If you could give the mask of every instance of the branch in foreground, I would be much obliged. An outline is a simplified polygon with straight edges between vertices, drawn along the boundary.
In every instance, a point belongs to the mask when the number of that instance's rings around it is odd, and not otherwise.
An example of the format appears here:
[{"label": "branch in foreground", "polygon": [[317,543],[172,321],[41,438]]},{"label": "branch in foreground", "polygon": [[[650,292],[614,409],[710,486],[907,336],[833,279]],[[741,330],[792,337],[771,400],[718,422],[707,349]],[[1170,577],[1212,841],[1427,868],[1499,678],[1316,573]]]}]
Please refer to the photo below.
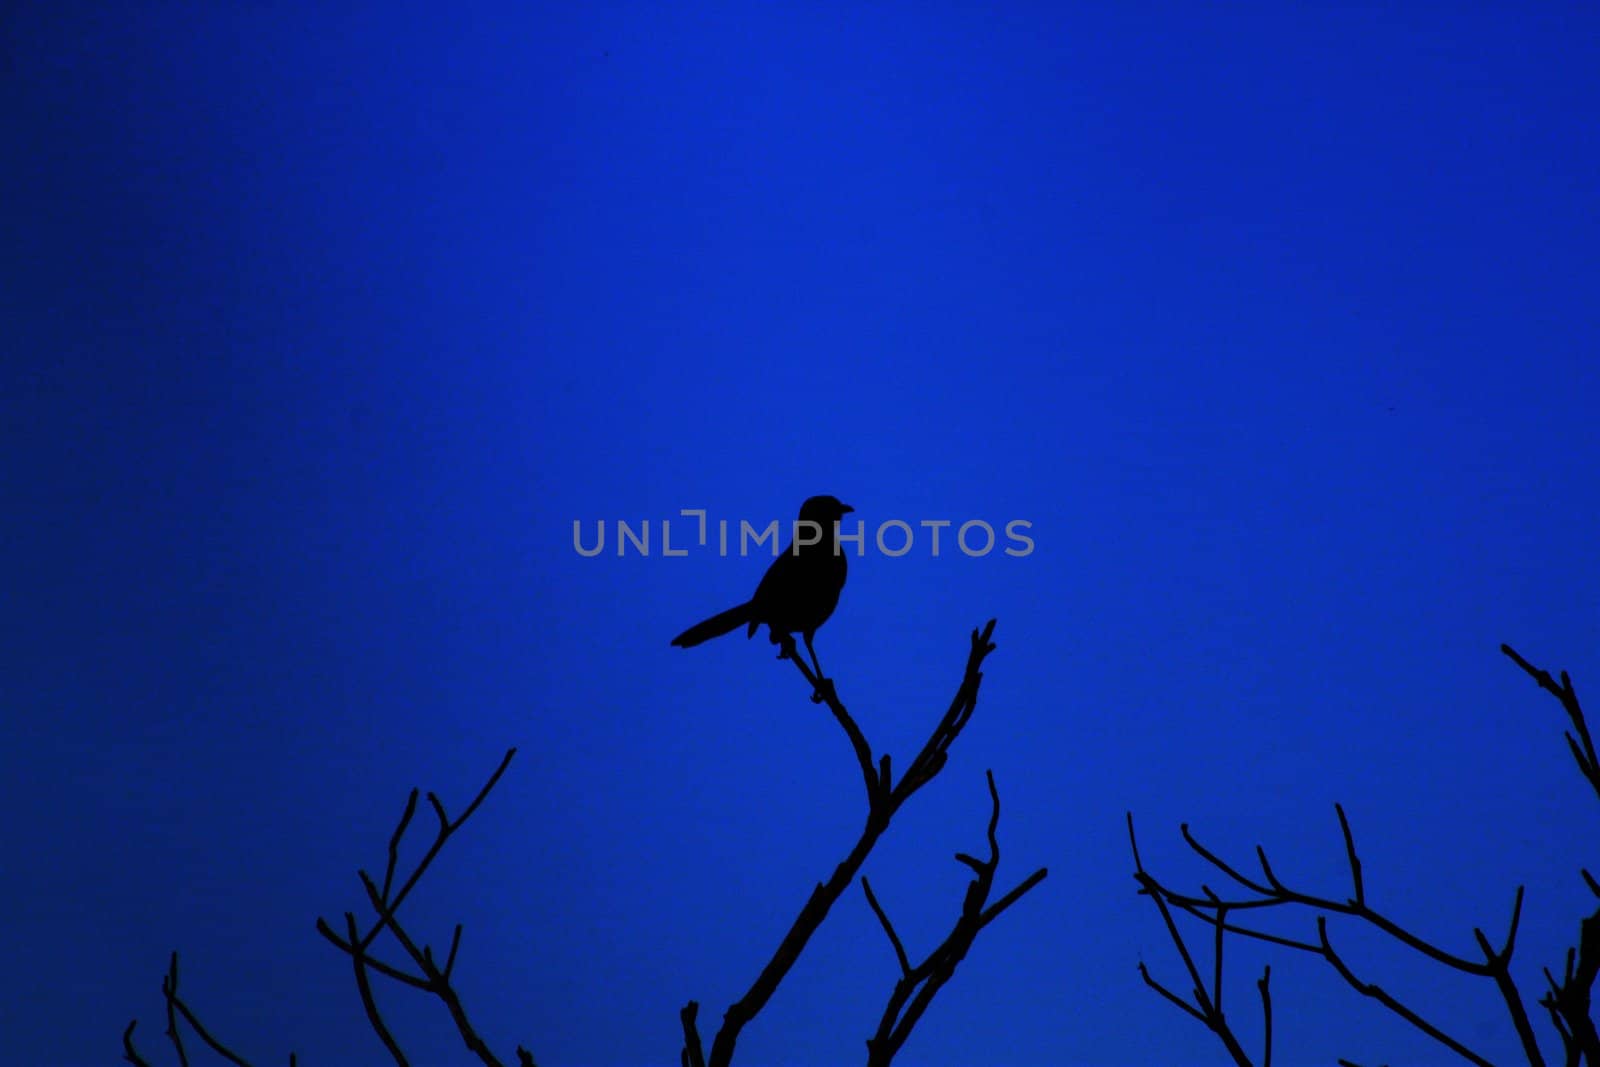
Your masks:
[{"label": "branch in foreground", "polygon": [[[1403,928],[1367,904],[1361,865],[1343,808],[1336,804],[1351,877],[1353,895],[1342,900],[1292,890],[1275,875],[1263,849],[1256,847],[1261,876],[1249,876],[1200,844],[1183,825],[1183,838],[1197,854],[1249,894],[1237,900],[1223,900],[1203,886],[1203,896],[1180,893],[1158,882],[1142,867],[1129,815],[1129,826],[1140,892],[1153,898],[1194,984],[1194,1006],[1155,981],[1141,963],[1141,975],[1159,994],[1218,1033],[1237,1064],[1249,1063],[1221,1016],[1221,954],[1224,933],[1253,938],[1322,956],[1348,984],[1470,1062],[1486,1065],[1489,1061],[1423,1017],[1378,984],[1361,980],[1334,948],[1327,934],[1327,914],[1344,914],[1361,920],[1440,964],[1464,973],[1494,980],[1529,1065],[1542,1067],[1544,1061],[1522,997],[1511,977],[1510,966],[1523,900],[1523,887],[1518,887],[1505,942],[1497,950],[1479,928],[1472,930],[1482,962],[1450,953]],[[1540,1000],[1561,1040],[1567,1067],[1583,1062],[1600,1067],[1600,1039],[1592,1015],[1593,987],[1600,974],[1600,911],[1582,920],[1578,945],[1568,951],[1561,979],[1545,969],[1548,991]],[[1500,650],[1561,704],[1572,727],[1565,737],[1577,767],[1600,798],[1600,759],[1572,680],[1564,670],[1558,680],[1503,643]],[[1228,921],[1229,910],[1250,914],[1256,908],[1295,906],[1317,911],[1317,941],[1297,940]],[[1217,965],[1211,991],[1207,991],[1172,915],[1179,910],[1213,927]],[[1600,898],[1600,884],[1586,870],[1581,873],[1592,892]],[[1270,1058],[1270,1015],[1267,1054]]]},{"label": "branch in foreground", "polygon": [[729,1067],[741,1030],[764,1008],[834,904],[855,878],[897,809],[944,768],[949,747],[973,715],[982,678],[981,663],[995,647],[990,640],[996,623],[992,618],[982,630],[973,630],[964,676],[950,705],[898,783],[893,782],[889,755],[885,754],[875,763],[866,738],[840,699],[831,680],[817,676],[797,654],[792,636],[781,638],[782,657],[793,661],[816,695],[820,696],[845,732],[863,775],[868,801],[865,824],[859,838],[825,883],[818,884],[767,964],[744,995],[727,1009],[708,1056],[704,1056],[695,1020],[699,1004],[691,1001],[680,1015],[686,1038],[680,1058],[685,1067]]},{"label": "branch in foreground", "polygon": [[[1249,1063],[1238,1043],[1220,1028],[1220,1009],[1207,1009],[1205,991],[1169,910],[1181,911],[1212,927],[1219,960],[1225,932],[1252,938],[1321,956],[1352,988],[1376,1000],[1405,1021],[1474,1064],[1486,1065],[1488,1061],[1376,984],[1360,980],[1334,948],[1326,933],[1326,914],[1340,914],[1358,919],[1454,971],[1494,980],[1530,1064],[1540,1067],[1544,1064],[1522,998],[1509,973],[1523,899],[1523,887],[1518,888],[1504,945],[1496,950],[1479,928],[1472,931],[1483,957],[1481,962],[1453,954],[1416,935],[1367,904],[1359,855],[1342,806],[1336,805],[1351,875],[1353,895],[1343,900],[1292,889],[1275,874],[1263,848],[1256,846],[1261,878],[1249,876],[1201,844],[1184,824],[1182,834],[1192,850],[1248,893],[1237,899],[1223,899],[1204,886],[1202,896],[1182,893],[1160,883],[1141,866],[1135,840],[1133,846],[1140,892],[1155,899],[1195,983],[1198,1012],[1190,1011],[1217,1032],[1237,1064]],[[1271,934],[1252,926],[1229,921],[1229,912],[1250,914],[1265,908],[1303,908],[1317,913],[1318,936],[1314,942]],[[1220,963],[1210,997],[1220,1000]],[[1173,1000],[1169,990],[1156,988]],[[1131,814],[1128,827],[1133,841]],[[1158,985],[1146,975],[1148,984]]]},{"label": "branch in foreground", "polygon": [[1563,1043],[1567,1063],[1575,1067],[1580,1058],[1592,1067],[1600,1066],[1600,1037],[1597,1033],[1591,1011],[1592,988],[1600,969],[1600,909],[1580,922],[1579,946],[1568,950],[1562,981],[1557,982],[1547,967],[1544,972],[1550,988],[1540,1002],[1546,1008]]},{"label": "branch in foreground", "polygon": [[[1151,897],[1190,977],[1193,1005],[1154,979],[1143,961],[1137,965],[1142,980],[1158,994],[1216,1034],[1237,1067],[1254,1067],[1222,1010],[1224,932],[1238,929],[1227,925],[1226,910],[1208,889],[1205,903],[1217,908],[1214,929],[1212,982],[1209,989],[1173,915],[1173,907],[1184,907],[1172,899],[1172,895],[1145,870],[1138,849],[1132,815],[1126,815],[1131,848],[1136,864],[1135,877],[1140,886],[1139,893]],[[1257,985],[1261,997],[1265,1034],[1262,1067],[1270,1067],[1272,1050],[1271,1031],[1270,967],[1266,967]]]},{"label": "branch in foreground", "polygon": [[[369,971],[437,997],[445,1006],[466,1047],[487,1067],[505,1067],[471,1023],[451,979],[464,928],[456,924],[443,965],[438,962],[430,945],[417,943],[395,914],[451,836],[473,815],[505,772],[517,750],[512,748],[461,815],[453,821],[434,792],[425,794],[438,822],[433,842],[397,891],[393,890],[400,845],[414,815],[419,793],[413,789],[389,842],[386,868],[381,886],[363,869],[357,873],[377,920],[365,934],[360,932],[353,912],[345,912],[346,933],[342,937],[321,917],[315,925],[319,933],[351,958],[358,989],[369,1023],[398,1067],[408,1067],[408,1061],[383,1018],[372,991]],[[387,929],[417,969],[415,974],[370,955],[373,942]],[[532,1055],[519,1045],[516,1051],[521,1067],[533,1067]]]},{"label": "branch in foreground", "polygon": [[961,911],[949,935],[916,966],[911,966],[902,942],[863,875],[860,881],[868,902],[891,943],[901,970],[874,1036],[867,1041],[869,1067],[888,1067],[938,992],[950,980],[982,929],[1046,877],[1048,869],[1041,867],[991,906],[986,907],[999,861],[999,848],[996,834],[1000,812],[1000,802],[992,771],[985,771],[993,808],[988,828],[989,858],[981,861],[961,852],[955,858],[974,870],[975,875],[966,892]]},{"label": "branch in foreground", "polygon": [[[178,993],[178,953],[174,950],[170,957],[168,971],[162,982],[162,991],[166,1006],[167,1022],[166,1034],[173,1046],[180,1067],[188,1067],[188,1058],[178,1024],[181,1017],[208,1048],[236,1067],[251,1067],[248,1061],[213,1036]],[[137,1019],[130,1021],[123,1034],[124,1060],[138,1067],[152,1067],[137,1050],[133,1043],[133,1036],[137,1023]],[[289,1056],[289,1067],[296,1067],[296,1057],[292,1052]]]},{"label": "branch in foreground", "polygon": [[[1600,970],[1600,909],[1581,921],[1577,946],[1568,950],[1562,980],[1558,982],[1548,968],[1543,971],[1550,989],[1541,999],[1562,1042],[1566,1064],[1575,1067],[1580,1059],[1592,1067],[1600,1067],[1600,1037],[1591,1014],[1592,990]],[[1571,753],[1581,772],[1600,797],[1600,765],[1586,718],[1568,673],[1562,670],[1559,683],[1546,671],[1532,665],[1507,644],[1502,644],[1501,651],[1561,703],[1574,730],[1565,735]],[[1600,897],[1600,886],[1587,870],[1580,871],[1591,892]]]},{"label": "branch in foreground", "polygon": [[[439,822],[434,841],[397,892],[391,895],[401,841],[415,812],[419,791],[413,789],[390,841],[384,881],[380,889],[364,870],[357,872],[378,919],[371,929],[361,934],[353,912],[345,912],[346,934],[342,939],[323,918],[317,919],[317,931],[351,957],[359,993],[370,1024],[398,1066],[409,1067],[407,1058],[384,1021],[372,992],[369,971],[432,994],[443,1000],[467,1047],[488,1067],[504,1067],[472,1027],[451,981],[463,927],[456,925],[444,966],[437,965],[430,946],[418,946],[394,914],[448,840],[474,813],[505,772],[516,752],[513,747],[459,818],[451,821],[435,793],[426,794]],[[174,952],[162,984],[167,1016],[166,1034],[173,1046],[180,1067],[189,1067],[179,1024],[180,1018],[213,1052],[237,1067],[251,1067],[247,1061],[215,1038],[178,994],[178,955]],[[370,945],[386,929],[390,930],[422,973],[416,976],[371,956]],[[124,1060],[138,1067],[152,1067],[132,1043],[136,1020],[123,1033]],[[516,1049],[519,1067],[536,1067],[530,1053],[520,1046]],[[297,1059],[291,1052],[289,1065],[295,1067]]]},{"label": "branch in foreground", "polygon": [[1565,670],[1561,672],[1559,685],[1548,672],[1532,665],[1507,644],[1501,644],[1501,652],[1511,659],[1543,689],[1552,694],[1561,704],[1567,714],[1577,736],[1570,733],[1565,735],[1570,750],[1581,772],[1600,798],[1600,761],[1582,709],[1569,675]]}]

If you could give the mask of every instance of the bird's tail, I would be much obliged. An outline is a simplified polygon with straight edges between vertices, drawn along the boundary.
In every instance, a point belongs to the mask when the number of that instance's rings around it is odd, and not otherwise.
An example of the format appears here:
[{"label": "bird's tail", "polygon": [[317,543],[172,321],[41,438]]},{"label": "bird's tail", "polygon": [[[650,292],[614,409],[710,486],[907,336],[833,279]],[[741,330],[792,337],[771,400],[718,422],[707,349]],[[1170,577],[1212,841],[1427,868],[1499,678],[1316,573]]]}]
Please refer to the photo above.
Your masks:
[{"label": "bird's tail", "polygon": [[712,638],[720,636],[750,622],[751,604],[746,602],[709,618],[687,629],[672,640],[672,646],[687,648],[694,646]]}]

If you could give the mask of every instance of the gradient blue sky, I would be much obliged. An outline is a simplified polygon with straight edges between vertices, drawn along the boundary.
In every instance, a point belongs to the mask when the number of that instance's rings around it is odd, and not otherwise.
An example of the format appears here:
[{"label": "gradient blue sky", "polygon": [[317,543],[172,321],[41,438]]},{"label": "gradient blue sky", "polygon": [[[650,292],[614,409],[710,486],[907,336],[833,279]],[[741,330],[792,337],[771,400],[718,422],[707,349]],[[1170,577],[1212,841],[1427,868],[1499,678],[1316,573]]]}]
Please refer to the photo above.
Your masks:
[{"label": "gradient blue sky", "polygon": [[[989,767],[1004,797],[1002,887],[1045,864],[1051,877],[981,938],[902,1056],[920,1065],[1222,1063],[1221,1046],[1139,983],[1137,961],[1183,984],[1158,916],[1134,891],[1122,813],[1137,813],[1147,862],[1175,880],[1195,879],[1177,823],[1236,855],[1265,842],[1284,876],[1343,890],[1335,799],[1352,815],[1374,901],[1459,952],[1505,923],[1515,885],[1529,886],[1517,973],[1530,999],[1592,905],[1577,875],[1597,814],[1562,745],[1560,710],[1496,651],[1500,641],[1600,692],[1600,420],[1599,19],[1592,6],[1168,5],[582,5],[8,4],[0,70],[0,530],[5,548],[0,680],[6,970],[0,1013],[8,1063],[112,1063],[125,1021],[138,1015],[146,1054],[165,1060],[159,980],[171,948],[184,953],[184,988],[210,1025],[259,1063],[380,1064],[345,962],[312,929],[362,901],[354,869],[373,868],[412,784],[459,808],[512,744],[514,768],[414,899],[413,929],[439,944],[466,923],[458,985],[501,1054],[524,1042],[546,1066],[676,1063],[679,1006],[693,996],[713,1020],[753,977],[808,892],[853,842],[862,812],[859,775],[840,732],[763,640],[669,648],[678,629],[749,594],[764,559],[577,556],[572,521],[668,519],[685,507],[761,524],[833,492],[865,520],[1031,521],[1033,555],[861,557],[818,649],[873,744],[906,760],[951,695],[972,626],[1000,619],[979,709],[942,777],[904,810],[867,869],[915,953],[942,935],[966,881],[951,852],[981,848]],[[740,1047],[749,1064],[855,1063],[896,974],[892,955],[858,893],[848,895]],[[1444,1060],[1312,959],[1274,963],[1279,1064]],[[1358,961],[1497,1059],[1515,1047],[1494,994],[1347,937]],[[442,1008],[392,986],[379,992],[419,1064],[465,1061]],[[1258,956],[1239,954],[1231,996],[1249,1036]]]}]

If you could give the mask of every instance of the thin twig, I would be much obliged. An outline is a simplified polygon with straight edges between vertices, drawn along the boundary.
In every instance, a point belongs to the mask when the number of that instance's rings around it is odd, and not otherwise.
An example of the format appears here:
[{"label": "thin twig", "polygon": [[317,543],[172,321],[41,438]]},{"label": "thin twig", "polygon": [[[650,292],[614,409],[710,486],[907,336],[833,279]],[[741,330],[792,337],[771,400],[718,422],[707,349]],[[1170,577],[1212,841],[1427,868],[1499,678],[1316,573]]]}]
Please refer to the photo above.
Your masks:
[{"label": "thin twig", "polygon": [[1507,644],[1501,644],[1501,651],[1510,658],[1542,688],[1554,695],[1561,704],[1578,736],[1566,735],[1569,748],[1582,773],[1600,797],[1600,761],[1575,689],[1567,672],[1562,670],[1560,684],[1556,682],[1549,672],[1534,666]]},{"label": "thin twig", "polygon": [[350,953],[359,995],[369,1022],[398,1067],[408,1067],[408,1060],[385,1023],[373,995],[366,965],[365,948],[359,937],[354,912],[345,912],[348,939],[352,947]]},{"label": "thin twig", "polygon": [[399,846],[414,814],[420,790],[414,787],[410,792],[404,811],[389,841],[385,874],[383,885],[383,897],[388,899],[398,861]]},{"label": "thin twig", "polygon": [[1356,849],[1350,825],[1342,804],[1335,802],[1335,809],[1340,825],[1353,885],[1354,903],[1359,907],[1365,907],[1365,896],[1361,862]]},{"label": "thin twig", "polygon": [[1261,1067],[1271,1067],[1273,1043],[1272,1038],[1272,1017],[1270,987],[1270,965],[1264,967],[1263,974],[1257,983],[1262,1005],[1264,1034],[1263,1035],[1263,1051]]},{"label": "thin twig", "polygon": [[863,875],[860,881],[870,907],[880,923],[891,944],[903,975],[910,973],[911,967],[906,951],[892,924],[872,891],[869,880]]},{"label": "thin twig", "polygon": [[152,1067],[136,1049],[133,1043],[133,1034],[137,1024],[137,1019],[130,1021],[123,1034],[124,1059],[137,1067]]},{"label": "thin twig", "polygon": [[[454,821],[449,820],[436,796],[430,792],[428,798],[435,811],[440,823],[435,839],[398,892],[392,898],[385,894],[390,915],[396,912],[449,839],[474,813],[497,783],[508,767],[517,750],[513,747],[507,750],[500,764],[461,815]],[[381,917],[376,925],[360,939],[360,948],[366,950],[384,929],[384,921]],[[415,807],[414,792],[402,816],[400,829],[409,821]]]},{"label": "thin twig", "polygon": [[168,973],[163,979],[162,990],[165,1001],[167,1023],[166,1034],[174,1048],[181,1067],[188,1067],[188,1060],[176,1019],[176,1002],[178,979],[178,954],[175,949],[171,954]]}]

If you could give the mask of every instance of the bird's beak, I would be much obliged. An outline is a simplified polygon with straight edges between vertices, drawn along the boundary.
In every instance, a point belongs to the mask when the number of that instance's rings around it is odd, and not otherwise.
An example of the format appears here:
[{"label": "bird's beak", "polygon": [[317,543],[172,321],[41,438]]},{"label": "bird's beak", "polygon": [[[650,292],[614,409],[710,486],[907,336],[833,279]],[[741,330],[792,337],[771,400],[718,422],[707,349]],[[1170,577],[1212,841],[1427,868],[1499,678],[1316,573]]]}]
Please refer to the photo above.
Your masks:
[{"label": "bird's beak", "polygon": [[855,510],[852,506],[845,504],[841,504],[841,513],[849,513]]}]

